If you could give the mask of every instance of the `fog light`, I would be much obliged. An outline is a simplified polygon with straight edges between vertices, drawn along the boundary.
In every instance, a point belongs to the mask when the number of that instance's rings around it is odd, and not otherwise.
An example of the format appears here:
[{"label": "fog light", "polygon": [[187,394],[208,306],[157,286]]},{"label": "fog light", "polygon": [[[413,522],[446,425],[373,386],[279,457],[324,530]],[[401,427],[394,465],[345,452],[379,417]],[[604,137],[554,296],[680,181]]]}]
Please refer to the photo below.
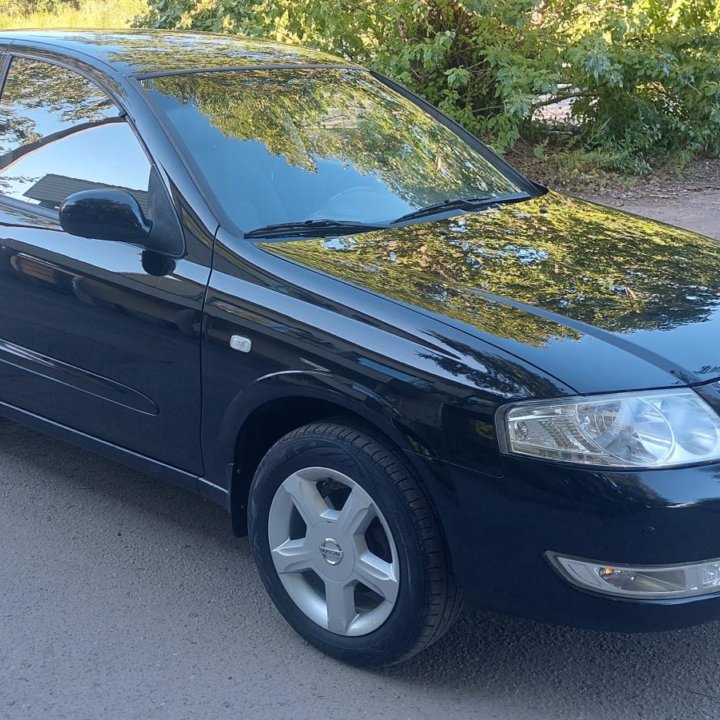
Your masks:
[{"label": "fog light", "polygon": [[682,598],[720,592],[720,560],[714,560],[689,564],[633,566],[603,563],[563,556],[547,552],[546,556],[563,577],[574,585],[617,597],[645,599]]}]

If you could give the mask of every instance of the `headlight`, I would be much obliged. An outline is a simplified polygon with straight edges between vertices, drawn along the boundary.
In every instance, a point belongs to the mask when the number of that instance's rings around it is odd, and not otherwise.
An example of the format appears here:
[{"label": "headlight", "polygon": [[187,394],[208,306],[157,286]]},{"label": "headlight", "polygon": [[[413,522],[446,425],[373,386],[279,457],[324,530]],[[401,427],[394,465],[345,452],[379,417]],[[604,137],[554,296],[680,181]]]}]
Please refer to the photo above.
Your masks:
[{"label": "headlight", "polygon": [[710,461],[720,458],[720,417],[691,389],[677,389],[523,402],[499,408],[497,428],[502,452],[576,464],[628,468],[641,467],[658,468]]}]

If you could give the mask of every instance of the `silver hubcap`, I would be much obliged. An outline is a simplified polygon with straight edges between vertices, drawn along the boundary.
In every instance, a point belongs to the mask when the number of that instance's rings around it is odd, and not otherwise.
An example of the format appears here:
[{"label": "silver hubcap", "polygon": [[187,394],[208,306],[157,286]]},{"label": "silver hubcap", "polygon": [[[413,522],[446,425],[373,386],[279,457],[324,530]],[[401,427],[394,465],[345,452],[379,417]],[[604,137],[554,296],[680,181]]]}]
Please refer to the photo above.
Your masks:
[{"label": "silver hubcap", "polygon": [[386,522],[370,495],[348,476],[328,468],[312,467],[296,471],[281,484],[272,501],[268,522],[268,538],[275,568],[288,594],[298,607],[314,622],[332,632],[347,636],[365,635],[377,629],[387,620],[395,605],[399,588],[399,573],[397,549]]}]

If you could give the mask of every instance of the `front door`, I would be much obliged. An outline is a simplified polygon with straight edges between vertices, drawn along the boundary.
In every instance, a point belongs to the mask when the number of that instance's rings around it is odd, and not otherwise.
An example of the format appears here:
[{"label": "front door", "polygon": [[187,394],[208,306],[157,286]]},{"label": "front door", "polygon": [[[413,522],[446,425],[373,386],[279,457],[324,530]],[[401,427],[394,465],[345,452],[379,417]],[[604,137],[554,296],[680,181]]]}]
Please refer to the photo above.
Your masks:
[{"label": "front door", "polygon": [[169,199],[144,150],[124,116],[101,89],[77,72],[48,62],[19,57],[13,57],[0,100],[0,401],[184,470],[199,474],[203,471],[200,444],[200,331],[203,297],[209,274],[209,253],[192,253],[201,261],[158,257],[132,244],[75,237],[63,231],[58,222],[58,207],[69,194],[91,188],[120,188],[133,194],[148,215]]}]

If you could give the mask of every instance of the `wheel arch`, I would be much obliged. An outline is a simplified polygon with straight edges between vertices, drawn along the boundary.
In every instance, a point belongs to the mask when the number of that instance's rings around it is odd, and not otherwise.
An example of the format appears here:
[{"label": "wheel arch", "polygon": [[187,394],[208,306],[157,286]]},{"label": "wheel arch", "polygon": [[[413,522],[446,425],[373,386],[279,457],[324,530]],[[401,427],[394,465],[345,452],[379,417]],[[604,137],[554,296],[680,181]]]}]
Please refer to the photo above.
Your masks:
[{"label": "wheel arch", "polygon": [[434,452],[420,439],[400,412],[386,400],[370,390],[336,377],[330,377],[324,373],[282,373],[262,379],[242,395],[242,411],[224,420],[225,454],[230,460],[227,506],[231,514],[233,530],[239,537],[247,533],[246,514],[248,493],[257,465],[273,444],[287,433],[308,423],[332,418],[336,422],[340,419],[349,421],[357,428],[369,434],[397,453],[419,476],[420,481],[425,484],[428,472],[422,456],[434,457]]}]

